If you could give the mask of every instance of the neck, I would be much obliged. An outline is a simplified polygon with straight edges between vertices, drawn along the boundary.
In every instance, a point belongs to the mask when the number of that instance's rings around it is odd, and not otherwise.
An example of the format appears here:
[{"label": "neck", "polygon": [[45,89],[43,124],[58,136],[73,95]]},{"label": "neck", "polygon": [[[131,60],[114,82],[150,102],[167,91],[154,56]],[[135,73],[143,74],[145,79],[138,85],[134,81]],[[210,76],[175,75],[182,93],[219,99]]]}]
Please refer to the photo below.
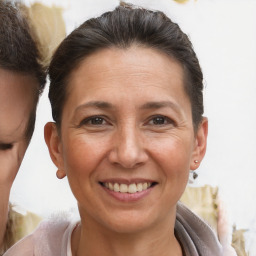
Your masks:
[{"label": "neck", "polygon": [[8,218],[8,213],[9,197],[9,193],[10,192],[6,193],[6,189],[2,189],[0,186],[0,193],[1,197],[0,202],[0,252],[3,245],[4,236],[6,231],[6,226]]},{"label": "neck", "polygon": [[72,256],[92,256],[97,255],[112,256],[116,256],[120,255],[125,256],[145,256],[143,255],[152,256],[181,256],[182,254],[181,248],[174,234],[175,214],[174,218],[170,218],[148,229],[135,233],[121,233],[105,229],[97,223],[89,221],[85,223],[83,217],[81,223],[72,234]]}]

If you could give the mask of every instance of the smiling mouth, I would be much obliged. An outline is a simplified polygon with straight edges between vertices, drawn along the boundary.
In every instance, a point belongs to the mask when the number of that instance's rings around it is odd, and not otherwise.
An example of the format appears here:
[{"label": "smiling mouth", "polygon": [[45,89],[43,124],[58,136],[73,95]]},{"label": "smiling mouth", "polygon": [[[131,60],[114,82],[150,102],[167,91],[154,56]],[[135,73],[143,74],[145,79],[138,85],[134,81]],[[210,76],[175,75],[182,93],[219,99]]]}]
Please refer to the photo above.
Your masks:
[{"label": "smiling mouth", "polygon": [[144,191],[150,188],[151,188],[157,184],[156,182],[149,182],[137,183],[127,184],[107,182],[100,182],[100,185],[110,190],[111,191],[117,192],[124,193],[134,194],[135,193]]}]

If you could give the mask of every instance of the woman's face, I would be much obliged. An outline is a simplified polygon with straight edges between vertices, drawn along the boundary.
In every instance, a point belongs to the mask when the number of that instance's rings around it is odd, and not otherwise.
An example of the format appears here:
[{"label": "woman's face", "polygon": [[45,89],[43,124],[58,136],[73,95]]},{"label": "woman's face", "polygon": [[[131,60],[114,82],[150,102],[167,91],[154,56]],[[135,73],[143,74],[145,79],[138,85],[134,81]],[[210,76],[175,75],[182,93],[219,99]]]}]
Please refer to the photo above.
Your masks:
[{"label": "woman's face", "polygon": [[3,199],[4,194],[8,197],[9,190],[16,175],[28,145],[28,141],[25,135],[30,115],[34,106],[34,101],[35,93],[31,88],[36,88],[35,83],[36,83],[35,79],[30,76],[25,75],[3,69],[0,69],[0,143],[0,187],[2,198]]},{"label": "woman's face", "polygon": [[63,109],[61,129],[61,139],[51,124],[46,125],[46,131],[52,129],[48,141],[52,158],[59,169],[66,172],[72,190],[77,200],[82,220],[119,232],[134,232],[175,220],[175,206],[186,186],[190,169],[195,169],[194,160],[201,160],[204,154],[207,129],[207,122],[203,121],[203,128],[199,128],[197,134],[194,134],[190,102],[188,97],[184,91],[183,78],[183,70],[177,62],[155,50],[135,46],[128,49],[108,49],[102,50],[86,58],[71,75],[68,87],[68,98]]}]

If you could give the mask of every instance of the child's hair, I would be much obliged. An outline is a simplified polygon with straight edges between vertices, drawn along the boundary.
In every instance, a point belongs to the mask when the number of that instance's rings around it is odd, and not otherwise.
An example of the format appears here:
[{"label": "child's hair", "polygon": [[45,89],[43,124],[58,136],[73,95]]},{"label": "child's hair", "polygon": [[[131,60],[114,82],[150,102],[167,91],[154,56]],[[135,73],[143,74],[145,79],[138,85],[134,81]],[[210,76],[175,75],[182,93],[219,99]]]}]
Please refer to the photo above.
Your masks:
[{"label": "child's hair", "polygon": [[32,36],[28,22],[25,16],[26,8],[20,3],[13,3],[5,1],[0,1],[0,54],[0,68],[16,72],[32,75],[35,77],[38,82],[38,91],[41,92],[45,85],[45,79],[46,75],[44,67],[40,64],[40,55],[35,41]]}]

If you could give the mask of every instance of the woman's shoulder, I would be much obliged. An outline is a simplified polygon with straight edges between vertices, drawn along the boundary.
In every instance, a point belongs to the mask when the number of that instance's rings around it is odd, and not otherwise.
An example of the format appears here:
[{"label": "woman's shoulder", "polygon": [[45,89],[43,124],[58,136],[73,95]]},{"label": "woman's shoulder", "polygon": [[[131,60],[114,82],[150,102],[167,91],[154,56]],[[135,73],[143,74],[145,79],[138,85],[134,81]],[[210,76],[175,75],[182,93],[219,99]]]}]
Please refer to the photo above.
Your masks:
[{"label": "woman's shoulder", "polygon": [[185,206],[179,202],[177,206],[177,210],[175,228],[175,233],[178,240],[180,241],[184,248],[183,249],[190,255],[194,255],[215,256],[222,255],[222,249],[221,245],[218,240],[217,236],[209,225],[207,224],[199,217],[191,211]]},{"label": "woman's shoulder", "polygon": [[7,256],[19,255],[20,256],[42,256],[59,255],[63,255],[67,254],[68,243],[71,234],[76,224],[67,220],[60,220],[53,218],[54,219],[42,221],[34,232],[21,240],[8,250],[4,255]]}]

